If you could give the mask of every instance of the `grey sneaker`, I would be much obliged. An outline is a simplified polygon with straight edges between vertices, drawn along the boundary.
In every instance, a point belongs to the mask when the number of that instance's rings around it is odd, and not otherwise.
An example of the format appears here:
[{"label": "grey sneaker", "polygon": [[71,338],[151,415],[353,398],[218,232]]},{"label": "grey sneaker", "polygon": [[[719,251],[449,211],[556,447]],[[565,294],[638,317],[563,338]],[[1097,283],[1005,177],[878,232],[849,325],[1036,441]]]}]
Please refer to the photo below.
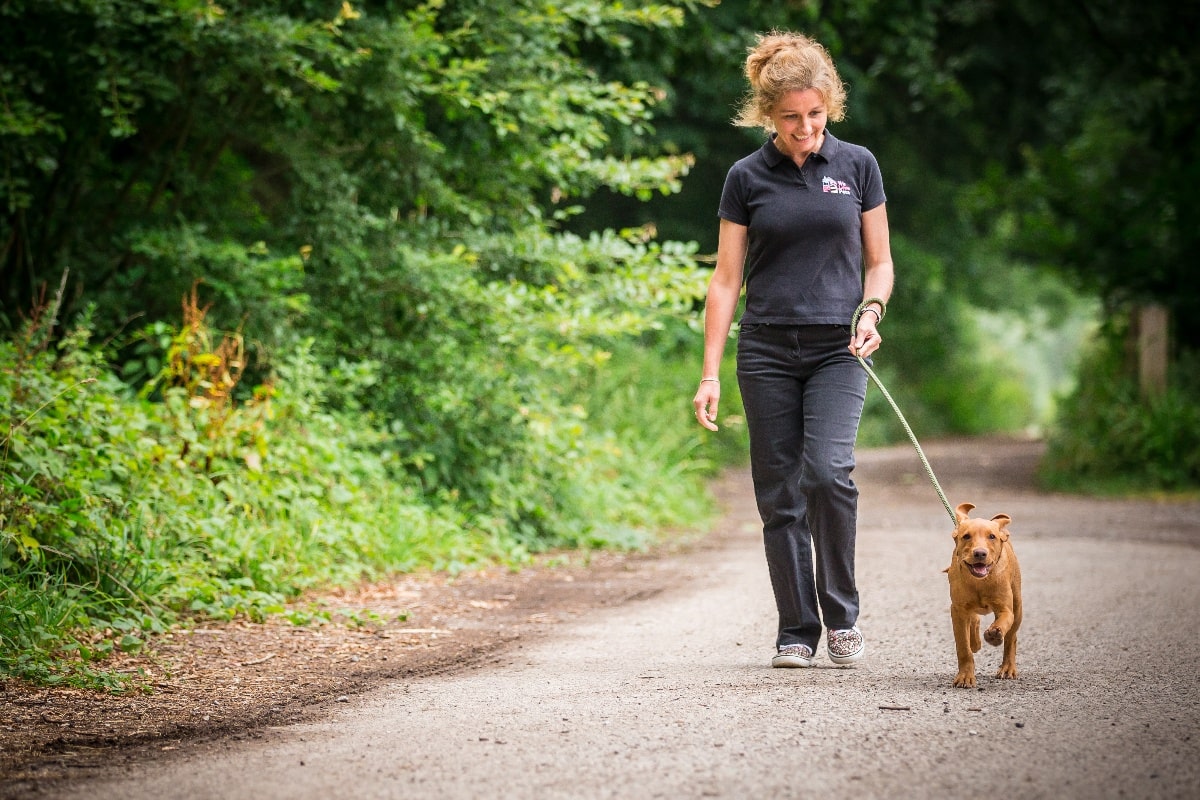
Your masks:
[{"label": "grey sneaker", "polygon": [[865,640],[856,626],[849,629],[835,630],[831,629],[827,631],[827,647],[829,658],[834,664],[843,665],[854,663],[862,658],[865,652]]},{"label": "grey sneaker", "polygon": [[771,665],[776,668],[803,668],[812,667],[814,654],[812,649],[806,645],[800,644],[791,644],[779,648],[777,654],[772,658]]}]

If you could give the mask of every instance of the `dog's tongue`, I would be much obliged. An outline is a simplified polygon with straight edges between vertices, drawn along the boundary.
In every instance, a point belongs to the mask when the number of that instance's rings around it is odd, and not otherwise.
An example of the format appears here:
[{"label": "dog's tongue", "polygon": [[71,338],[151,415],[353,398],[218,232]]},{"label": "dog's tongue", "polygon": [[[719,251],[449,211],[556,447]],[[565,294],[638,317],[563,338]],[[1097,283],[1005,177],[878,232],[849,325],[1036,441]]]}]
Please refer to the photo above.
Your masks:
[{"label": "dog's tongue", "polygon": [[987,576],[990,570],[989,566],[985,564],[970,564],[970,570],[974,576],[982,578]]}]

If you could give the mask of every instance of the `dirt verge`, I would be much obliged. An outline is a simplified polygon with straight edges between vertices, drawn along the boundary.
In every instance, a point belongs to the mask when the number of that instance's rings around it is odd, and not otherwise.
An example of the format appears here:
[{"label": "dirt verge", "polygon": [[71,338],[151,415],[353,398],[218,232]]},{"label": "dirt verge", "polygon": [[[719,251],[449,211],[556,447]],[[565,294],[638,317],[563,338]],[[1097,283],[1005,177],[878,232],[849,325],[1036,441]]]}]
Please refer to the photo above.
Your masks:
[{"label": "dirt verge", "polygon": [[279,618],[260,624],[238,621],[180,629],[153,639],[140,655],[116,655],[107,666],[140,677],[146,691],[118,695],[71,688],[34,687],[17,681],[0,681],[0,796],[37,795],[39,787],[99,765],[145,757],[149,753],[172,750],[185,741],[256,737],[256,729],[299,722],[338,702],[390,680],[450,672],[494,660],[562,621],[599,607],[615,605],[669,588],[673,580],[665,555],[716,543],[690,536],[647,553],[573,553],[547,557],[519,572],[495,569],[456,576],[423,575],[305,599],[335,612],[328,624],[297,626]]}]

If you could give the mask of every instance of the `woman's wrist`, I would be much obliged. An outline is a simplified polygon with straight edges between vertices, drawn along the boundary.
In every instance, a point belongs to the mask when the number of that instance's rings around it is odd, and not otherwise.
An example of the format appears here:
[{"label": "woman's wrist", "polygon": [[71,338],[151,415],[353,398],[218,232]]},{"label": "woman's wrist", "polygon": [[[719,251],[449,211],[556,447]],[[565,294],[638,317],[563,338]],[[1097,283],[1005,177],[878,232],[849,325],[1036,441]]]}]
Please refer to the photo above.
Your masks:
[{"label": "woman's wrist", "polygon": [[[879,321],[881,323],[886,314],[886,303],[881,297],[869,297],[862,302],[861,307],[864,311],[871,311],[877,315]],[[878,306],[877,310],[874,306]]]}]

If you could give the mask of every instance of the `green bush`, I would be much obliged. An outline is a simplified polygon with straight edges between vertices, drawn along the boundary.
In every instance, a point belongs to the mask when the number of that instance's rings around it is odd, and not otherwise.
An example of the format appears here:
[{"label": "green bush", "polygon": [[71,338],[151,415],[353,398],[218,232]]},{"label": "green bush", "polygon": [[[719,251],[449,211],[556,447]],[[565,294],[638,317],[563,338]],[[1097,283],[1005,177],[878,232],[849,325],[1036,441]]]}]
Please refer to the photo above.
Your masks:
[{"label": "green bush", "polygon": [[712,511],[703,481],[718,466],[700,447],[687,402],[695,365],[659,355],[668,351],[652,332],[639,341],[615,336],[612,359],[601,349],[537,391],[542,402],[512,409],[513,421],[495,423],[520,438],[474,481],[487,496],[468,497],[448,485],[425,486],[413,464],[422,456],[374,412],[349,400],[367,394],[381,379],[370,362],[326,372],[308,342],[278,360],[270,381],[236,397],[230,334],[214,335],[200,318],[167,336],[156,379],[139,396],[114,376],[101,351],[90,345],[86,319],[54,349],[29,331],[16,341],[0,343],[0,400],[10,415],[0,451],[0,672],[40,681],[119,687],[121,680],[103,671],[103,658],[114,649],[137,650],[148,637],[187,616],[263,619],[308,590],[421,569],[456,571],[484,564],[523,565],[532,553],[554,547],[642,547],[667,531],[695,527]]},{"label": "green bush", "polygon": [[1098,336],[1083,362],[1075,390],[1060,402],[1059,421],[1050,433],[1041,475],[1048,486],[1059,489],[1110,492],[1167,490],[1184,491],[1200,489],[1200,358],[1194,353],[1183,353],[1173,362],[1170,384],[1162,395],[1145,397],[1141,394],[1135,372],[1128,364],[1125,347],[1125,324],[1118,319]]}]

